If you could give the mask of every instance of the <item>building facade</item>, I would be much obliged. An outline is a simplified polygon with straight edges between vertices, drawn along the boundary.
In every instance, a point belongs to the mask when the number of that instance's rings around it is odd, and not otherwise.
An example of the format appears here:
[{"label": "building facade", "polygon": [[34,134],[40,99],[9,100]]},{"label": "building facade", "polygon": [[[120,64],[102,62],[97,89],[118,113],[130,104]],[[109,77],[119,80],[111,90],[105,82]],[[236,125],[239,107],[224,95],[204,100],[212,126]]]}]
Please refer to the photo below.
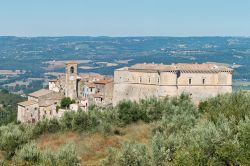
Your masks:
[{"label": "building facade", "polygon": [[191,97],[196,103],[207,98],[215,96],[221,93],[232,92],[232,69],[223,66],[219,66],[215,64],[174,64],[170,65],[156,64],[137,64],[130,67],[126,67],[115,70],[114,75],[114,84],[113,101],[113,105],[117,105],[120,101],[125,100],[131,100],[138,101],[139,99],[143,99],[153,97],[159,97],[174,96],[179,95],[182,93],[188,93]]},{"label": "building facade", "polygon": [[[49,119],[54,118],[60,118],[67,111],[76,111],[80,109],[87,110],[88,106],[92,104],[101,105],[107,105],[112,104],[113,90],[113,78],[109,78],[96,74],[84,74],[78,75],[77,69],[78,65],[76,62],[71,61],[66,63],[65,74],[59,76],[57,79],[49,81],[49,89],[42,89],[38,91],[32,93],[28,95],[28,100],[20,103],[18,103],[18,115],[17,120],[21,122],[30,123],[34,123],[45,118]],[[70,105],[68,110],[63,109],[59,109],[61,100],[64,97],[68,97],[77,102]]]}]

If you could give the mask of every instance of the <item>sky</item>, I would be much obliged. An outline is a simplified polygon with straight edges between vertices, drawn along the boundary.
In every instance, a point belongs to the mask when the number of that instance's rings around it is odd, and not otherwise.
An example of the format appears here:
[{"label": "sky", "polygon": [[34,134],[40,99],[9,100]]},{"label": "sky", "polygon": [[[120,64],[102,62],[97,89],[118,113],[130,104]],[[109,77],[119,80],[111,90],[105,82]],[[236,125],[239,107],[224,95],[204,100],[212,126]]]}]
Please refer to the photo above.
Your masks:
[{"label": "sky", "polygon": [[250,36],[250,0],[0,0],[0,36],[92,36]]}]

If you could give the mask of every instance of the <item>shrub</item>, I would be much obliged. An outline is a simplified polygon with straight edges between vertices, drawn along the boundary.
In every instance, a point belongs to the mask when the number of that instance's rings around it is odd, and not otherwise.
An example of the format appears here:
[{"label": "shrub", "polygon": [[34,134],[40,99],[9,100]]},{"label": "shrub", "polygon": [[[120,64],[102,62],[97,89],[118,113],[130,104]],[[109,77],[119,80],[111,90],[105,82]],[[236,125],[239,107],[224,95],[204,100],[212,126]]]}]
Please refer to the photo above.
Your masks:
[{"label": "shrub", "polygon": [[246,116],[250,117],[250,110],[249,112],[250,106],[250,93],[239,91],[240,92],[236,92],[229,94],[219,95],[206,101],[201,104],[200,109],[207,113],[206,114],[207,118],[212,121],[216,123],[218,120],[219,114],[223,114],[226,118],[230,118],[233,117],[236,119],[237,123],[241,120],[245,118],[245,116]]},{"label": "shrub", "polygon": [[117,155],[117,157],[118,165],[125,166],[147,166],[151,165],[150,162],[150,157],[149,157],[147,149],[145,145],[140,144],[136,144],[124,143],[120,151]]},{"label": "shrub", "polygon": [[35,143],[31,142],[32,143],[29,143],[23,146],[21,149],[17,151],[16,155],[15,160],[20,161],[24,161],[35,164],[39,163],[41,160],[41,153],[36,146]]},{"label": "shrub", "polygon": [[154,165],[158,166],[162,166],[166,165],[166,163],[169,159],[170,161],[170,151],[167,145],[164,137],[161,133],[158,132],[153,136],[152,141],[152,153],[153,161]]},{"label": "shrub", "polygon": [[57,159],[59,163],[66,166],[70,165],[75,166],[73,165],[77,165],[79,164],[79,160],[77,156],[76,147],[74,144],[67,144],[61,147],[60,148],[57,155]]},{"label": "shrub", "polygon": [[131,124],[129,123],[135,122],[142,119],[142,112],[140,112],[141,110],[140,111],[138,103],[130,101],[124,101],[120,103],[119,103],[117,107],[118,109],[118,117],[122,123],[126,125],[127,124]]},{"label": "shrub", "polygon": [[72,126],[74,130],[86,130],[90,128],[89,123],[90,119],[89,118],[88,113],[87,113],[83,111],[78,111],[75,115],[72,120]]},{"label": "shrub", "polygon": [[23,144],[27,143],[31,138],[32,136],[28,132],[26,133],[24,129],[18,125],[10,124],[9,125],[0,127],[0,150],[4,151],[6,155],[7,160],[8,159],[12,158],[15,154],[15,151],[20,148]]},{"label": "shrub", "polygon": [[60,121],[63,129],[66,130],[71,130],[73,127],[73,123],[72,123],[76,113],[74,112],[65,112],[63,116]]},{"label": "shrub", "polygon": [[69,97],[66,97],[62,98],[62,99],[60,104],[62,108],[67,108],[71,105],[69,104],[72,104],[72,101]]}]

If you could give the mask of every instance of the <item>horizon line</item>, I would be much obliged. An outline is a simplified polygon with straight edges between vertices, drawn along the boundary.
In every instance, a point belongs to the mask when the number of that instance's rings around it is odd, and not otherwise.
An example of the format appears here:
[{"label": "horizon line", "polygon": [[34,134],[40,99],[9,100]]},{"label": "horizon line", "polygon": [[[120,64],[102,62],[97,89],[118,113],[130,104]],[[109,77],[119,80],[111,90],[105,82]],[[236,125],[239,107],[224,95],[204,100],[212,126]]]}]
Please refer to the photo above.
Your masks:
[{"label": "horizon line", "polygon": [[56,38],[71,37],[89,37],[96,38],[100,37],[113,38],[142,38],[146,37],[150,38],[150,37],[169,38],[193,38],[198,37],[196,38],[203,37],[221,37],[225,38],[227,37],[244,38],[250,38],[250,36],[244,35],[195,35],[181,36],[175,35],[177,36],[171,35],[123,35],[119,36],[105,35],[36,35],[32,36],[12,35],[0,35],[0,37],[8,37],[25,38],[47,38],[52,37]]}]

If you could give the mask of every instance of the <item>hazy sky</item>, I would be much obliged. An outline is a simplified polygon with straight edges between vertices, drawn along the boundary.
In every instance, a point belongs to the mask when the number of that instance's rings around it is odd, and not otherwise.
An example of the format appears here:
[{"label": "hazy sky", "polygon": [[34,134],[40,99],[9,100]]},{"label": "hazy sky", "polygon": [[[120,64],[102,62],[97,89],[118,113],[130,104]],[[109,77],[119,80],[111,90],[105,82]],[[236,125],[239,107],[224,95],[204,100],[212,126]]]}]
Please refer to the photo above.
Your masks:
[{"label": "hazy sky", "polygon": [[250,36],[250,0],[0,0],[0,35],[33,36],[67,36],[71,35],[92,36],[183,36]]}]

